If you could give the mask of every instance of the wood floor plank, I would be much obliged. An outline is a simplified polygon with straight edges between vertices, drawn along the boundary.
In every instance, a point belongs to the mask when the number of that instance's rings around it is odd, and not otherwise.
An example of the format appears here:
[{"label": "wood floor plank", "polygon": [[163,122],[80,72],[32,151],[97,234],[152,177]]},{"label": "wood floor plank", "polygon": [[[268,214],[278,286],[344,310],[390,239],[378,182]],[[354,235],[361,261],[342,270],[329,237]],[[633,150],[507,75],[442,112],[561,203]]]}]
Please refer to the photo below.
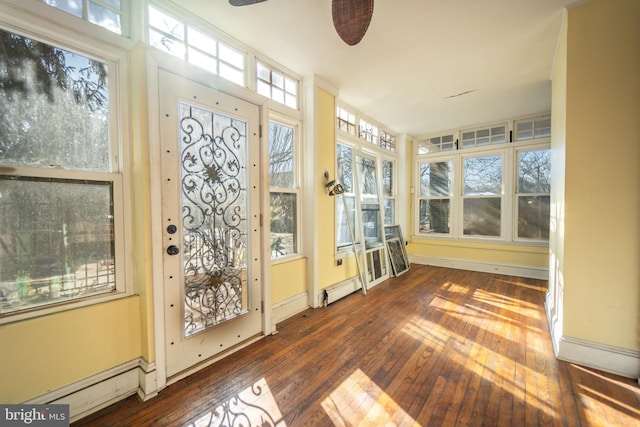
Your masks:
[{"label": "wood floor plank", "polygon": [[386,424],[404,426],[552,426],[640,425],[640,393],[636,381],[559,361],[554,356],[544,310],[546,281],[415,265],[408,272],[370,289],[366,295],[356,292],[326,307],[308,310],[279,324],[277,335],[267,337],[162,390],[157,397],[142,403],[135,395],[74,423],[73,426],[162,426],[219,425],[221,416],[232,426],[236,410],[262,421],[261,425],[298,426],[378,426]]}]

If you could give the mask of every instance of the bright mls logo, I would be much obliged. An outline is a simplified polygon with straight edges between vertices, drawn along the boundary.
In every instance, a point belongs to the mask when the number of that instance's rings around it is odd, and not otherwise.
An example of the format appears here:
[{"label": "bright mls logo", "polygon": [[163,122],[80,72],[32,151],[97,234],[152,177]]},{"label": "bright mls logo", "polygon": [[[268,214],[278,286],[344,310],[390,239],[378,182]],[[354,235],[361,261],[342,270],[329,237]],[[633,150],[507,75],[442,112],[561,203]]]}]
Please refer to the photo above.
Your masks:
[{"label": "bright mls logo", "polygon": [[0,405],[0,426],[24,426],[69,427],[69,405],[59,404],[53,404],[51,405]]}]

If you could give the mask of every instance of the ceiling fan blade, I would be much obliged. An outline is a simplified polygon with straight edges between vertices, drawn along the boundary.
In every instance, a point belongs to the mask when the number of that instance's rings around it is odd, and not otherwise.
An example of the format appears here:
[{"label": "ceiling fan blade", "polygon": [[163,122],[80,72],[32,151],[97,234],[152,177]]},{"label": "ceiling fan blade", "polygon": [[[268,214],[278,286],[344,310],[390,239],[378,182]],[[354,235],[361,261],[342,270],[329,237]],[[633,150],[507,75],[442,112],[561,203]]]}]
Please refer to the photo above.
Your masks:
[{"label": "ceiling fan blade", "polygon": [[257,3],[262,2],[267,0],[229,0],[229,3],[234,6],[243,6]]},{"label": "ceiling fan blade", "polygon": [[374,0],[332,0],[332,14],[334,26],[341,39],[346,43],[351,46],[355,45],[361,41],[367,30],[373,14]]}]

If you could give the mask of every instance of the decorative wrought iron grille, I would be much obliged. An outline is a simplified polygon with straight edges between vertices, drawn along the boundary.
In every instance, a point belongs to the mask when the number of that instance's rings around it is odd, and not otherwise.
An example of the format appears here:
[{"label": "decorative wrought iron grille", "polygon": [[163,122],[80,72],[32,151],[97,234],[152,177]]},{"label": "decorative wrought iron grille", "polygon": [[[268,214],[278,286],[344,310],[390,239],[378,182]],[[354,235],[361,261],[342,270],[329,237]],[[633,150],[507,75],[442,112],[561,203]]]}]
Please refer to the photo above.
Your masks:
[{"label": "decorative wrought iron grille", "polygon": [[185,337],[248,312],[248,294],[246,290],[247,206],[246,134],[247,124],[240,120],[181,103],[181,182],[182,204],[183,249],[185,308]]}]

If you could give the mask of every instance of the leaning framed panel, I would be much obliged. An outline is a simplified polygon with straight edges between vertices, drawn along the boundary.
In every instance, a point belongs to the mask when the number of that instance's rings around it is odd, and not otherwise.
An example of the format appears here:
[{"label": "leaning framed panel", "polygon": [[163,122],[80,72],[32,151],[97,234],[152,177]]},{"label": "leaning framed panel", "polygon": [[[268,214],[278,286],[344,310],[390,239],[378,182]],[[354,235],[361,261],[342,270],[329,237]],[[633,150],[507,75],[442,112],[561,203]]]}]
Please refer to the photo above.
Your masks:
[{"label": "leaning framed panel", "polygon": [[393,225],[391,226],[385,226],[385,237],[390,261],[392,268],[393,275],[397,276],[409,270],[409,263],[400,226],[398,225]]}]

